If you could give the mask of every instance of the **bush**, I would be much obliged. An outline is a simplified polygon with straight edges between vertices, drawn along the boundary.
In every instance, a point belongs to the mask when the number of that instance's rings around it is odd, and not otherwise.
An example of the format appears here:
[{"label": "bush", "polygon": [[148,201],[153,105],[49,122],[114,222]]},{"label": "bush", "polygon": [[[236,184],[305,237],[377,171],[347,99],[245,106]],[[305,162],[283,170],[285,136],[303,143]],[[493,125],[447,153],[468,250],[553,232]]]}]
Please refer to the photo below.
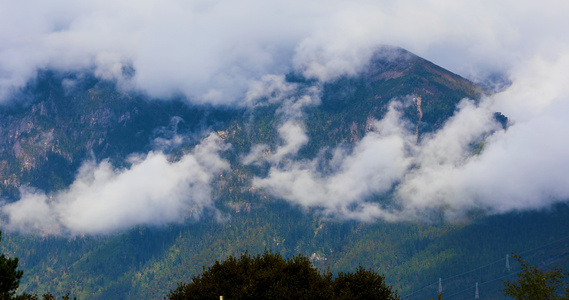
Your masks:
[{"label": "bush", "polygon": [[[545,272],[540,270],[535,266],[529,265],[517,254],[512,255],[521,265],[521,270],[518,276],[518,280],[514,282],[504,281],[505,288],[504,291],[505,295],[520,300],[528,299],[537,300],[542,300],[569,299],[569,290],[565,285],[564,279],[567,274],[564,274],[561,269],[555,268]],[[564,297],[559,294],[562,288],[565,293]]]}]

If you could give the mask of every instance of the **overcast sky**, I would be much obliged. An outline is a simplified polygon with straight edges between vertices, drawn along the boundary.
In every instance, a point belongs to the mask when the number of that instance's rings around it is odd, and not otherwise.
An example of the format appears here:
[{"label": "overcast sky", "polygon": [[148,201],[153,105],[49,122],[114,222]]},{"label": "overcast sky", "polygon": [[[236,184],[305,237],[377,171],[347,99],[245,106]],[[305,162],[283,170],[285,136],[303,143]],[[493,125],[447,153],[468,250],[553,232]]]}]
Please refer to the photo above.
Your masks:
[{"label": "overcast sky", "polygon": [[[318,91],[314,90],[297,99],[274,98],[270,101],[283,101],[281,135],[284,144],[268,159],[273,168],[266,178],[255,178],[254,183],[278,197],[309,207],[321,208],[323,213],[364,220],[413,218],[430,208],[447,207],[449,216],[459,216],[468,209],[483,209],[493,213],[522,209],[540,208],[569,198],[569,34],[568,1],[489,1],[428,0],[424,1],[330,0],[244,1],[108,0],[0,0],[0,102],[9,100],[11,92],[25,85],[40,69],[49,68],[67,71],[93,70],[101,78],[118,80],[123,88],[143,91],[156,98],[182,94],[195,103],[234,104],[250,103],[262,95],[286,95],[295,87],[283,82],[283,74],[293,70],[323,81],[359,71],[379,45],[401,46],[449,70],[475,81],[481,81],[494,74],[506,76],[513,82],[509,88],[483,100],[479,107],[465,100],[451,121],[438,133],[416,145],[399,116],[397,103],[393,105],[387,118],[376,122],[375,129],[359,142],[352,154],[335,149],[336,173],[319,174],[312,162],[296,161],[293,156],[308,139],[303,130],[302,107],[319,104]],[[153,166],[171,175],[178,184],[160,194],[142,191],[154,210],[165,196],[174,200],[163,211],[161,222],[177,221],[176,208],[212,205],[206,195],[210,177],[228,167],[217,155],[220,145],[211,157],[199,159],[199,148],[178,163],[171,163],[160,151],[144,155],[130,169],[114,170],[104,163],[97,165],[86,163],[74,184],[52,203],[39,191],[25,191],[22,201],[2,209],[14,219],[34,203],[44,203],[46,212],[58,218],[45,228],[64,228],[73,232],[103,232],[151,221],[142,214],[110,228],[87,222],[95,218],[66,219],[64,215],[88,202],[72,195],[95,192],[123,199],[116,182],[129,182],[146,166]],[[402,210],[390,211],[367,201],[372,195],[395,189]],[[471,156],[466,146],[493,131],[482,154]],[[510,118],[512,125],[507,131],[498,130],[490,115],[498,110]],[[188,190],[183,184],[191,184],[203,195],[193,200],[172,196]],[[265,145],[257,145],[243,163],[254,163]],[[34,228],[35,221],[23,218],[20,223],[13,222],[10,228]],[[123,67],[133,67],[135,76],[124,78],[122,73]],[[191,172],[179,171],[183,164],[200,165]],[[217,168],[202,167],[214,161]],[[93,174],[108,174],[94,180]],[[278,163],[289,157],[288,164]]]},{"label": "overcast sky", "polygon": [[78,70],[94,67],[98,75],[104,78],[120,78],[122,66],[132,66],[137,72],[130,85],[159,97],[181,92],[197,102],[225,103],[239,101],[251,83],[267,74],[280,74],[294,68],[321,79],[328,79],[344,72],[353,72],[364,63],[378,44],[388,44],[403,47],[461,75],[475,79],[493,72],[510,72],[520,64],[539,57],[552,62],[567,50],[568,43],[566,13],[569,7],[566,1],[462,1],[442,0],[412,1],[341,0],[275,1],[250,0],[234,1],[141,0],[137,1],[115,0],[27,0],[17,1],[1,0],[0,5],[0,92],[4,100],[11,89],[20,87],[33,77],[38,68],[53,68],[65,70]]}]

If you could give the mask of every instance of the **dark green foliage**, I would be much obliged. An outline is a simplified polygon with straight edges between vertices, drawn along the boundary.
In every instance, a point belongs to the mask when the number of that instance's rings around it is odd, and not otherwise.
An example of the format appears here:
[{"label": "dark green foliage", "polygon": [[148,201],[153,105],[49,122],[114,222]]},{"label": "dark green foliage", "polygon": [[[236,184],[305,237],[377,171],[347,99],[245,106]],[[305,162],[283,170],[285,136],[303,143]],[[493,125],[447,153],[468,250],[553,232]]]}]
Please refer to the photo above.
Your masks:
[{"label": "dark green foliage", "polygon": [[[504,294],[518,300],[532,299],[533,300],[544,300],[569,299],[569,289],[564,282],[565,276],[569,275],[564,273],[560,268],[555,268],[548,271],[541,271],[535,266],[529,265],[518,255],[515,254],[511,256],[521,264],[521,269],[517,281],[513,282],[508,281],[504,282]],[[560,296],[560,290],[564,289],[566,295]]]},{"label": "dark green foliage", "polygon": [[[46,300],[56,300],[56,297],[49,293],[43,294],[39,299],[37,295],[25,293],[21,295],[15,296],[15,293],[19,286],[20,280],[23,275],[23,270],[17,270],[18,266],[18,258],[11,259],[2,254],[0,256],[0,300],[39,300],[37,299]],[[67,294],[61,297],[61,300],[70,300],[69,292]],[[1,239],[1,231],[0,233],[0,241]]]},{"label": "dark green foliage", "polygon": [[[14,295],[19,286],[20,280],[23,275],[23,271],[17,270],[18,266],[18,258],[8,258],[3,253],[0,257],[0,297],[8,299]],[[0,241],[1,239],[1,232],[0,234]]]},{"label": "dark green foliage", "polygon": [[231,256],[224,262],[217,261],[212,267],[203,270],[203,274],[194,277],[190,284],[180,284],[175,291],[171,291],[167,298],[171,300],[194,299],[218,299],[220,295],[227,299],[383,299],[388,300],[400,298],[384,283],[384,277],[371,270],[367,271],[360,266],[356,273],[340,273],[336,279],[332,279],[332,274],[328,272],[321,272],[315,269],[307,257],[300,255],[285,260],[281,255],[265,251],[264,255],[259,255],[252,257],[246,252],[238,258]]},{"label": "dark green foliage", "polygon": [[494,115],[494,119],[501,125],[503,129],[507,129],[509,120],[508,119],[506,116],[499,112],[495,112]]},{"label": "dark green foliage", "polygon": [[[56,297],[50,293],[46,293],[41,296],[41,298],[37,295],[29,294],[25,294],[12,298],[15,300],[57,300],[57,297]],[[69,300],[71,299],[69,293],[60,297],[61,300]],[[73,299],[76,300],[75,296]]]},{"label": "dark green foliage", "polygon": [[350,299],[354,300],[359,299],[399,299],[396,292],[392,291],[391,287],[385,286],[384,277],[378,274],[373,270],[366,270],[360,265],[355,273],[348,273],[340,272],[332,284],[334,293],[336,299]]},{"label": "dark green foliage", "polygon": [[[548,212],[517,213],[481,219],[470,225],[423,225],[399,223],[362,224],[355,222],[326,222],[308,217],[299,210],[294,211],[286,203],[271,202],[270,205],[253,207],[250,211],[233,212],[231,223],[201,222],[192,225],[159,229],[137,228],[123,234],[105,238],[85,237],[70,241],[64,238],[34,239],[30,237],[8,235],[2,240],[3,252],[20,258],[20,266],[26,273],[20,285],[22,292],[33,293],[51,292],[60,295],[69,291],[80,299],[108,299],[119,290],[122,299],[160,299],[176,286],[176,282],[202,273],[202,265],[212,266],[216,260],[231,255],[238,256],[246,250],[252,255],[263,252],[264,247],[280,253],[286,258],[297,252],[309,257],[314,253],[324,256],[327,260],[314,260],[312,264],[322,270],[329,268],[332,273],[355,270],[358,264],[384,272],[388,285],[393,285],[401,295],[406,295],[436,281],[441,277],[456,275],[504,257],[506,253],[542,247],[569,235],[569,207],[563,206]],[[454,288],[444,283],[445,293],[449,295],[473,285],[475,281],[484,282],[507,275],[503,261],[460,278],[471,282]],[[532,262],[545,261],[549,256],[563,254],[569,242],[553,243],[542,256],[537,257],[532,253]],[[503,295],[501,280],[484,286],[483,297]],[[432,289],[413,294],[412,299],[436,299],[437,283]],[[563,259],[558,259],[553,264],[565,268]],[[130,287],[128,294],[121,287]]]},{"label": "dark green foliage", "polygon": [[[263,255],[251,256],[246,252],[238,258],[231,256],[223,262],[216,261],[214,265],[206,270],[204,266],[204,274],[194,277],[190,284],[180,284],[177,289],[168,295],[168,299],[176,300],[181,299],[216,299],[222,295],[226,299],[324,299],[330,296],[329,286],[331,281],[331,273],[322,274],[317,271],[306,257],[300,255],[291,259],[284,260],[281,255],[267,252]],[[321,294],[323,290],[327,290],[328,294]]]}]

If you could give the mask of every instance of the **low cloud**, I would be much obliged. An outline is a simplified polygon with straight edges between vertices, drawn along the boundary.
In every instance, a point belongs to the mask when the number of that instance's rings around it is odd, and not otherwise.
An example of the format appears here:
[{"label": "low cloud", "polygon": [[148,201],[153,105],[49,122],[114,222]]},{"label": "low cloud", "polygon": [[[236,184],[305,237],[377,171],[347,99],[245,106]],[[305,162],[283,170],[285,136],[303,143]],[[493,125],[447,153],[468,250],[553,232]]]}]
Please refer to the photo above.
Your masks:
[{"label": "low cloud", "polygon": [[218,152],[228,147],[215,135],[210,135],[199,144],[194,150],[175,161],[161,152],[151,152],[143,156],[130,156],[131,167],[121,169],[113,168],[107,160],[100,163],[88,162],[82,165],[74,182],[69,188],[51,195],[25,187],[21,189],[21,200],[3,205],[0,210],[3,216],[3,226],[4,230],[43,234],[103,234],[125,229],[137,225],[158,225],[199,218],[204,209],[214,208],[210,185],[215,175],[229,168],[229,163],[219,157]]},{"label": "low cloud", "polygon": [[481,1],[459,4],[454,1],[415,0],[402,2],[361,0],[351,1],[272,1],[248,0],[237,2],[225,0],[216,1],[144,0],[134,3],[130,1],[88,0],[82,1],[58,0],[47,2],[38,0],[8,1],[2,0],[0,8],[0,99],[7,100],[11,92],[24,86],[41,69],[47,68],[65,71],[92,71],[101,78],[118,80],[123,88],[141,90],[154,97],[185,95],[193,102],[218,104],[241,103],[249,86],[269,74],[284,74],[292,70],[322,81],[333,79],[342,74],[355,74],[366,64],[378,45],[386,44],[403,47],[453,71],[471,78],[480,79],[495,72],[508,73],[519,64],[539,56],[550,58],[567,49],[569,38],[566,33],[568,4],[561,1]]},{"label": "low cloud", "polygon": [[[395,99],[384,119],[375,122],[373,130],[354,146],[351,152],[341,148],[333,150],[333,158],[325,163],[331,166],[324,172],[319,167],[323,162],[321,157],[308,161],[296,159],[277,164],[273,160],[268,176],[254,178],[253,184],[275,196],[332,217],[369,221],[378,219],[393,220],[419,220],[442,215],[447,219],[461,218],[470,211],[483,211],[491,214],[520,210],[545,208],[554,203],[569,200],[569,154],[569,141],[566,137],[569,127],[566,117],[569,112],[569,87],[565,84],[569,78],[569,55],[561,55],[555,59],[535,59],[516,70],[512,86],[499,93],[482,99],[479,103],[466,99],[458,105],[456,113],[437,132],[423,136],[418,143],[412,127],[400,117],[401,102]],[[497,110],[509,117],[510,123],[506,130],[493,118]],[[300,131],[298,138],[306,139],[306,134]],[[288,143],[284,143],[281,149],[291,149]]]},{"label": "low cloud", "polygon": [[261,80],[253,83],[247,94],[247,102],[251,107],[269,105],[278,105],[274,116],[280,123],[277,128],[282,144],[272,152],[268,145],[262,144],[254,145],[247,155],[242,156],[241,162],[245,165],[254,164],[258,164],[265,160],[274,163],[278,163],[284,159],[289,158],[294,158],[299,150],[309,141],[308,136],[306,135],[303,121],[305,108],[320,105],[321,101],[320,96],[320,88],[319,84],[304,86],[292,83],[286,81],[285,76],[267,75]]},{"label": "low cloud", "polygon": [[469,197],[457,198],[456,202],[469,201],[478,206],[485,207],[494,212],[539,208],[546,207],[552,203],[569,200],[569,171],[569,156],[566,150],[569,145],[566,134],[569,130],[569,123],[566,117],[569,112],[569,88],[566,83],[569,79],[569,55],[565,54],[552,59],[536,58],[517,68],[512,86],[503,92],[493,96],[489,105],[493,110],[500,111],[510,117],[513,123],[507,131],[499,131],[489,137],[481,155],[474,157],[464,164],[454,176],[451,187]]},{"label": "low cloud", "polygon": [[[458,174],[474,160],[480,159],[473,154],[476,145],[482,143],[485,137],[500,128],[498,123],[494,121],[492,111],[485,105],[477,106],[471,101],[466,100],[460,103],[458,113],[449,120],[441,130],[430,136],[425,136],[418,145],[412,125],[403,120],[401,110],[403,104],[399,101],[392,102],[387,113],[383,119],[374,122],[372,131],[368,132],[355,146],[351,152],[341,147],[334,150],[326,172],[320,171],[318,167],[323,162],[321,157],[309,161],[291,160],[285,163],[277,163],[278,153],[292,148],[290,142],[279,147],[274,155],[267,158],[272,164],[268,176],[263,178],[258,177],[253,180],[253,185],[266,191],[275,196],[305,207],[315,209],[328,216],[369,221],[377,219],[400,220],[416,218],[420,215],[429,216],[424,212],[442,207],[451,211],[472,209],[476,207],[463,198],[467,195],[464,187],[456,186]],[[298,139],[308,139],[304,133],[300,131]],[[281,131],[281,135],[286,132],[289,136],[294,132]]]},{"label": "low cloud", "polygon": [[[366,135],[355,147],[352,153],[347,154],[341,149],[336,150],[333,160],[336,166],[335,171],[331,174],[323,174],[317,171],[318,160],[310,161],[292,161],[283,165],[273,164],[266,178],[256,178],[252,181],[254,186],[268,190],[273,195],[307,207],[322,208],[325,214],[338,214],[348,217],[355,217],[359,219],[369,219],[381,211],[380,207],[365,201],[368,196],[378,193],[384,193],[391,189],[394,183],[400,179],[412,163],[408,147],[412,145],[416,137],[401,132],[400,113],[393,104],[386,117],[375,124],[376,130]],[[274,162],[276,158],[280,158],[279,153],[292,148],[288,142],[278,148],[274,156],[268,159]],[[281,131],[281,135],[286,132],[288,136],[293,132]],[[303,132],[299,136],[306,136]]]}]

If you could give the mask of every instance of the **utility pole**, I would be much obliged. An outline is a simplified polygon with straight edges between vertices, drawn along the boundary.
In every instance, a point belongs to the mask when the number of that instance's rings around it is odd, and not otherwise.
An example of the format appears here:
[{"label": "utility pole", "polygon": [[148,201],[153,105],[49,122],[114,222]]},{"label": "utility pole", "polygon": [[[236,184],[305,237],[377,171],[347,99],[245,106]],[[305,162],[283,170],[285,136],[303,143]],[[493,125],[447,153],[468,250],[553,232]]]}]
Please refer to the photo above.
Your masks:
[{"label": "utility pole", "polygon": [[509,262],[509,256],[507,253],[506,258],[506,268],[509,273],[511,269]]},{"label": "utility pole", "polygon": [[441,294],[442,294],[443,289],[442,288],[442,278],[439,278],[439,286],[438,293]]},{"label": "utility pole", "polygon": [[479,295],[478,282],[476,282],[475,297],[475,299],[479,299],[480,298]]}]

